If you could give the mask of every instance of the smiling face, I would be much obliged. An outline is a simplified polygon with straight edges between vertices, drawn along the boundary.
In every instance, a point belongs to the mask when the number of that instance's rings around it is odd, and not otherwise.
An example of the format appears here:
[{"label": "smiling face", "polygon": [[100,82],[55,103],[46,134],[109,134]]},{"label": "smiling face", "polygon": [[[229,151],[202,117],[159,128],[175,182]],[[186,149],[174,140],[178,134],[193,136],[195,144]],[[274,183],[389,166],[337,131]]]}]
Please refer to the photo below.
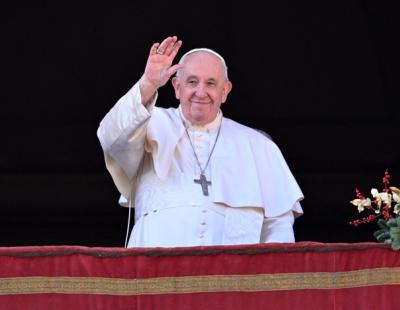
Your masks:
[{"label": "smiling face", "polygon": [[172,81],[175,91],[175,96],[180,102],[183,114],[187,120],[196,125],[204,125],[213,121],[216,117],[220,108],[221,104],[225,102],[232,87],[232,83],[224,78],[224,69],[221,60],[216,56],[209,52],[199,51],[186,56],[181,69],[180,67],[178,77],[174,77]]}]

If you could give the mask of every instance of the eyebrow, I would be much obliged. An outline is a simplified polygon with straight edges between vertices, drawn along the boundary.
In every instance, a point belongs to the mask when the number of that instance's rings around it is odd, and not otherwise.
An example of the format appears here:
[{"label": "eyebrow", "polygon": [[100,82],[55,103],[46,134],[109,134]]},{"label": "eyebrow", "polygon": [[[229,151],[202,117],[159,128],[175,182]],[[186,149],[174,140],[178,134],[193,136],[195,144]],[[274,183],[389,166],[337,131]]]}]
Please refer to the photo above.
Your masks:
[{"label": "eyebrow", "polygon": [[[194,75],[191,75],[187,77],[186,80],[186,81],[192,79],[196,79],[196,80],[200,79],[198,77]],[[207,81],[211,81],[215,82],[218,80],[214,78],[210,78],[208,79],[207,80]]]}]

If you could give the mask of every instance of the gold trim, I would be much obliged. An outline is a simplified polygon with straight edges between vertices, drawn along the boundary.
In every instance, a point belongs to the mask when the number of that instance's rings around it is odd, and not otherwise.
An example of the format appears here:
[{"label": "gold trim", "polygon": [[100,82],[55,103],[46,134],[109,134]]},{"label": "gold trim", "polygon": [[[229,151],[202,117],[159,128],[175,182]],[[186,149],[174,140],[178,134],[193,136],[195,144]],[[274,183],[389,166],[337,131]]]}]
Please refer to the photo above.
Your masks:
[{"label": "gold trim", "polygon": [[0,295],[17,294],[59,293],[70,294],[131,295],[166,294],[176,294],[210,292],[233,292],[237,291],[248,292],[314,289],[336,289],[360,287],[383,285],[400,285],[400,267],[394,268],[381,268],[342,272],[314,272],[247,275],[219,275],[151,278],[147,279],[127,279],[92,277],[28,277],[0,278]]}]

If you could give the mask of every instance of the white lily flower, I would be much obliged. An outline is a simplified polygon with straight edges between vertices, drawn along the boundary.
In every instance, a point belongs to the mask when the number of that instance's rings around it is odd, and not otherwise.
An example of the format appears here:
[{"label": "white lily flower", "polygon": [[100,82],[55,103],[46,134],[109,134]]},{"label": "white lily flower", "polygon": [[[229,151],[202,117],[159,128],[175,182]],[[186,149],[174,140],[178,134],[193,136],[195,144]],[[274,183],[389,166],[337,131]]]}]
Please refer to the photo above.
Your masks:
[{"label": "white lily flower", "polygon": [[390,193],[384,192],[379,193],[377,189],[376,188],[372,188],[371,191],[372,196],[375,198],[375,202],[377,203],[378,207],[379,210],[381,207],[382,202],[383,202],[388,205],[391,205],[391,199],[392,197]]},{"label": "white lily flower", "polygon": [[371,191],[371,193],[374,198],[378,198],[379,196],[379,192],[376,188],[372,188]]},{"label": "white lily flower", "polygon": [[374,199],[375,197],[375,201],[378,207],[378,210],[380,210],[382,202],[381,198],[379,194],[379,192],[376,188],[372,188],[371,190],[371,194]]},{"label": "white lily flower", "polygon": [[367,199],[362,199],[364,200],[359,199],[355,199],[349,202],[351,203],[356,206],[357,206],[359,212],[362,212],[367,206],[371,206],[371,201],[368,197]]},{"label": "white lily flower", "polygon": [[396,187],[390,187],[391,192],[392,190],[393,198],[392,196],[393,200],[397,203],[400,203],[400,189],[399,189]]},{"label": "white lily flower", "polygon": [[392,195],[386,192],[381,192],[383,193],[379,193],[379,195],[382,201],[386,204],[390,206],[391,205],[391,201]]},{"label": "white lily flower", "polygon": [[400,203],[400,195],[397,194],[393,192],[393,199],[396,203]]}]

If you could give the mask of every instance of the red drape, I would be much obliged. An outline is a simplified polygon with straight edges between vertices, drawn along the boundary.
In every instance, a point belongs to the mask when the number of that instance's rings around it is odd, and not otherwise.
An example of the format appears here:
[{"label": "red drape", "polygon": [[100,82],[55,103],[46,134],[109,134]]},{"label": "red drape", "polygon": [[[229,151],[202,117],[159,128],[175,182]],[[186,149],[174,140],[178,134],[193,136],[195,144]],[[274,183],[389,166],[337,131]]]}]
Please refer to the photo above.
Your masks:
[{"label": "red drape", "polygon": [[392,251],[389,245],[374,243],[349,244],[300,242],[292,244],[265,244],[234,246],[140,249],[104,248],[92,248],[77,246],[57,246],[0,248],[0,309],[167,309],[280,309],[399,309],[400,279],[400,251]]}]

